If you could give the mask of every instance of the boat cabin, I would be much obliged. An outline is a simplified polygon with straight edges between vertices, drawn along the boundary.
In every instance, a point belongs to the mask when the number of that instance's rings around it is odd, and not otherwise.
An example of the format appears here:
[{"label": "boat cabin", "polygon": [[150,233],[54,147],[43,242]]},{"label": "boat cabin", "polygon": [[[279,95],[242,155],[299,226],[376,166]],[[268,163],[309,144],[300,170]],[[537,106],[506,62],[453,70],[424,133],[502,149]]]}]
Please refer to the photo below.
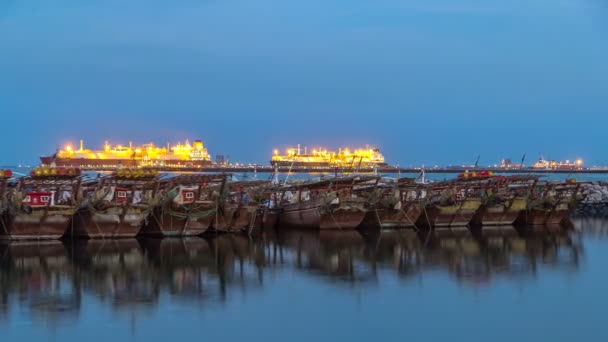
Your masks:
[{"label": "boat cabin", "polygon": [[182,198],[182,202],[187,203],[196,201],[195,200],[195,195],[196,189],[190,188],[185,188],[181,190]]},{"label": "boat cabin", "polygon": [[121,205],[126,204],[128,199],[128,189],[124,188],[116,187],[115,190],[114,200],[116,204]]},{"label": "boat cabin", "polygon": [[50,204],[51,206],[53,203],[53,193],[49,192],[28,192],[22,203],[31,207],[44,207]]}]

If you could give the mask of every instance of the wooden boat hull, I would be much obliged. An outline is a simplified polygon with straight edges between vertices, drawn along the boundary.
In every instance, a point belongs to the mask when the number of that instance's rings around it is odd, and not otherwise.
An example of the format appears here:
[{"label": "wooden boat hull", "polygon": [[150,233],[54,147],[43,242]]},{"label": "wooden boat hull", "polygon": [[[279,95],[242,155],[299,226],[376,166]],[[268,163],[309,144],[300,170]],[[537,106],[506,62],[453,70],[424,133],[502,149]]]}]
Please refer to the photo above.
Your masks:
[{"label": "wooden boat hull", "polygon": [[69,208],[48,208],[50,209],[40,208],[35,209],[30,213],[26,213],[22,211],[18,211],[14,214],[7,210],[2,217],[2,227],[0,227],[0,239],[11,240],[56,240],[62,238],[68,229],[73,224],[72,220],[76,211],[75,208],[67,207]]},{"label": "wooden boat hull", "polygon": [[79,211],[76,216],[73,230],[71,234],[73,238],[103,238],[134,238],[140,231],[149,214],[147,211],[137,210],[130,208],[123,215],[123,209],[118,207],[100,211],[93,211],[86,209]]},{"label": "wooden boat hull", "polygon": [[522,198],[518,198],[511,201],[490,206],[481,206],[479,214],[480,220],[473,220],[481,226],[498,226],[513,225],[521,214],[526,209],[527,201]]},{"label": "wooden boat hull", "polygon": [[268,230],[275,229],[278,223],[279,219],[280,211],[276,209],[261,208],[256,211],[255,216],[254,222],[253,229],[261,229]]},{"label": "wooden boat hull", "polygon": [[206,232],[210,227],[215,217],[215,208],[207,208],[209,212],[205,213],[200,212],[187,214],[183,208],[178,213],[168,208],[158,207],[152,213],[148,224],[142,230],[140,234],[150,236],[197,236]]},{"label": "wooden boat hull", "polygon": [[286,209],[281,213],[279,221],[281,226],[302,229],[355,229],[361,225],[366,214],[364,210],[336,208],[327,211],[323,211],[318,207],[294,209]]},{"label": "wooden boat hull", "polygon": [[218,232],[238,232],[251,227],[255,224],[256,214],[257,207],[243,206],[237,206],[235,207],[228,207],[223,210],[223,212],[218,212],[211,224],[211,229]]},{"label": "wooden boat hull", "polygon": [[10,240],[52,240],[62,238],[71,226],[75,209],[67,209],[60,212],[62,213],[55,213],[51,212],[45,215],[40,211],[35,211],[31,214],[21,213],[17,213],[13,215],[5,214],[2,220],[2,229],[0,229],[0,238]]},{"label": "wooden boat hull", "polygon": [[416,223],[423,213],[423,209],[418,206],[412,206],[403,210],[389,209],[385,208],[370,210],[366,213],[365,219],[361,225],[363,227],[370,227],[386,229],[407,228],[416,227]]},{"label": "wooden boat hull", "polygon": [[473,218],[481,206],[481,200],[477,199],[466,199],[461,203],[457,203],[453,205],[439,205],[429,208],[420,216],[419,221],[420,226],[427,227],[436,227],[440,228],[453,227],[466,227],[472,222]]},{"label": "wooden boat hull", "polygon": [[544,225],[551,226],[557,226],[563,224],[569,217],[570,211],[567,205],[559,205],[556,209],[552,209],[532,208],[525,213],[523,220],[523,224],[530,226],[540,226]]}]

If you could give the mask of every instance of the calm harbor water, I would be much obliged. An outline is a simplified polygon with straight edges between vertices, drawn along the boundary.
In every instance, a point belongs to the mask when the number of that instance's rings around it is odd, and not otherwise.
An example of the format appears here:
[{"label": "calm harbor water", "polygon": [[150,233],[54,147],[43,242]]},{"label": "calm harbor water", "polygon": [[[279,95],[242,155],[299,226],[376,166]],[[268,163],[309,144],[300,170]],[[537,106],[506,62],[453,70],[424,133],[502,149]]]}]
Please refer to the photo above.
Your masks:
[{"label": "calm harbor water", "polygon": [[605,323],[608,246],[608,221],[597,219],[576,219],[571,231],[501,228],[473,234],[465,230],[450,230],[418,234],[408,230],[361,234],[357,232],[292,232],[257,234],[251,237],[227,235],[188,239],[94,241],[82,242],[9,243],[0,245],[0,329],[3,341],[39,340],[50,341],[150,341],[216,339],[225,341],[261,340],[318,341],[416,340],[528,341],[535,340],[568,341],[575,339],[599,341],[608,339]]}]

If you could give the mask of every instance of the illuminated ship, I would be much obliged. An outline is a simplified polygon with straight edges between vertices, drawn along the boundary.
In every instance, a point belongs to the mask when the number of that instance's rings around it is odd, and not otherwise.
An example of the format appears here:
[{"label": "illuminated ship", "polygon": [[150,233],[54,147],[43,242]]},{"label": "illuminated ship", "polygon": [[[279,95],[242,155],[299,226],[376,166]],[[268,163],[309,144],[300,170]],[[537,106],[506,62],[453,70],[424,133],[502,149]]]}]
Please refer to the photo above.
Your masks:
[{"label": "illuminated ship", "polygon": [[85,149],[81,139],[79,149],[74,149],[71,145],[67,145],[57,151],[54,155],[40,158],[42,166],[73,167],[77,167],[85,169],[98,168],[133,167],[201,167],[212,163],[209,153],[200,140],[196,140],[191,144],[188,140],[183,144],[179,143],[172,146],[168,145],[163,147],[157,146],[152,143],[136,146],[131,143],[127,146],[119,145],[111,145],[106,141],[103,150],[95,150]]},{"label": "illuminated ship", "polygon": [[572,162],[569,159],[564,162],[560,161],[558,162],[554,160],[546,160],[541,157],[538,161],[531,166],[534,169],[540,169],[561,170],[559,169],[566,170],[579,170],[583,168],[583,162],[580,158]]},{"label": "illuminated ship", "polygon": [[324,149],[313,149],[310,153],[306,147],[303,154],[299,144],[296,148],[289,148],[286,155],[280,155],[278,150],[274,150],[270,165],[277,166],[297,166],[320,167],[326,167],[330,166],[337,167],[355,167],[388,166],[378,148],[368,148],[351,150],[347,148],[340,148],[337,152]]}]

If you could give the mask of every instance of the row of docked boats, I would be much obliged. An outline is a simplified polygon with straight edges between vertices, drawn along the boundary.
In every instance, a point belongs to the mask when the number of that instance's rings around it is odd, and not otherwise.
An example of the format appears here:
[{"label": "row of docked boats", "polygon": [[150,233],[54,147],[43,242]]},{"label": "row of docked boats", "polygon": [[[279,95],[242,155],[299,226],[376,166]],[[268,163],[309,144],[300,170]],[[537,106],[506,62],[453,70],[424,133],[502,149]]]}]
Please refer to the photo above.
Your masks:
[{"label": "row of docked boats", "polygon": [[228,174],[197,174],[165,175],[143,170],[119,170],[110,174],[82,175],[77,169],[35,169],[28,177],[0,177],[0,212],[1,216],[0,239],[120,238],[140,236],[195,236],[208,232],[238,232],[259,229],[289,228],[326,230],[335,229],[421,228],[521,224],[534,225],[560,225],[569,215],[580,196],[580,183],[542,181],[534,176],[495,176],[469,177],[439,182],[427,183],[408,178],[390,180],[374,176],[346,176],[314,181],[301,181],[282,184],[270,181],[232,181]]}]

